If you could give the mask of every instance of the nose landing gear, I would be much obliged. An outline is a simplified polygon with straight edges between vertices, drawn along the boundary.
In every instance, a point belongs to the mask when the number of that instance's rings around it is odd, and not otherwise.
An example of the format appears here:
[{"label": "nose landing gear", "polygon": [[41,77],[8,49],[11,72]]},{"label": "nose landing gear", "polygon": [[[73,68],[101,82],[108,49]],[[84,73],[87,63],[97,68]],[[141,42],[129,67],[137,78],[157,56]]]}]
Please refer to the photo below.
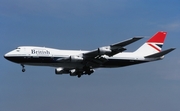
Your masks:
[{"label": "nose landing gear", "polygon": [[22,72],[25,72],[25,66],[22,64],[21,63],[22,68]]}]

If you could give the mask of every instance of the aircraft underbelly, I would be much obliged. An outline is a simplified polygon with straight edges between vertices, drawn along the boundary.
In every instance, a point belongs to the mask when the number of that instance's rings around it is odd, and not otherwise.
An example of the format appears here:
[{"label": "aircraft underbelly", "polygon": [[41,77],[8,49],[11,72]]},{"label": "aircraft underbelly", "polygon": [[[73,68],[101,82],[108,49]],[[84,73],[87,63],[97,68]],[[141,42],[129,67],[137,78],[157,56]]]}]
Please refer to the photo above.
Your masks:
[{"label": "aircraft underbelly", "polygon": [[146,62],[147,61],[136,60],[132,60],[118,59],[113,59],[115,60],[110,60],[103,64],[101,67],[107,67],[111,68],[116,67],[122,67],[132,65]]},{"label": "aircraft underbelly", "polygon": [[[87,64],[80,62],[59,62],[57,61],[58,57],[36,57],[38,58],[30,57],[31,58],[27,57],[9,57],[8,59],[13,62],[26,65],[44,66],[58,67],[71,68],[82,68]],[[110,59],[105,62],[103,63],[97,63],[89,64],[89,66],[93,68],[104,67],[109,67],[111,68],[116,67],[120,67],[136,64],[142,63],[147,61],[134,60],[122,59]],[[90,62],[92,61],[87,61]]]},{"label": "aircraft underbelly", "polygon": [[71,68],[81,68],[84,66],[82,64],[78,63],[23,63],[26,65],[40,66],[44,66],[57,67]]}]

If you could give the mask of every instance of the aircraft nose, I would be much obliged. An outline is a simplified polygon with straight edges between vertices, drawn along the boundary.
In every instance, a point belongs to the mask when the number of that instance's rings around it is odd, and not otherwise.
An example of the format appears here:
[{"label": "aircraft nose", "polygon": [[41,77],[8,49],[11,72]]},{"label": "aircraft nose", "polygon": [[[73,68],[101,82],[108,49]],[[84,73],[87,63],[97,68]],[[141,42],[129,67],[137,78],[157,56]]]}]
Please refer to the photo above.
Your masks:
[{"label": "aircraft nose", "polygon": [[4,57],[6,59],[11,61],[12,55],[12,54],[13,53],[9,52],[5,54]]},{"label": "aircraft nose", "polygon": [[8,54],[7,52],[4,56],[5,59],[8,59]]},{"label": "aircraft nose", "polygon": [[4,58],[12,62],[14,62],[14,58],[10,52],[8,54],[7,52],[4,56]]}]

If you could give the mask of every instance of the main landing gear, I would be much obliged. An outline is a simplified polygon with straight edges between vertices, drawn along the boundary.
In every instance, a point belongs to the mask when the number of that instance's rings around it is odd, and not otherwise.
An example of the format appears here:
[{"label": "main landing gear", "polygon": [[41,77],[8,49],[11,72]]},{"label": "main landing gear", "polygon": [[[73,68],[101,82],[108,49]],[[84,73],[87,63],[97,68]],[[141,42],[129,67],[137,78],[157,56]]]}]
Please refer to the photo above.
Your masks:
[{"label": "main landing gear", "polygon": [[79,79],[81,76],[81,74],[76,75],[78,76]]},{"label": "main landing gear", "polygon": [[22,68],[22,72],[25,72],[25,66],[22,64],[21,63]]}]

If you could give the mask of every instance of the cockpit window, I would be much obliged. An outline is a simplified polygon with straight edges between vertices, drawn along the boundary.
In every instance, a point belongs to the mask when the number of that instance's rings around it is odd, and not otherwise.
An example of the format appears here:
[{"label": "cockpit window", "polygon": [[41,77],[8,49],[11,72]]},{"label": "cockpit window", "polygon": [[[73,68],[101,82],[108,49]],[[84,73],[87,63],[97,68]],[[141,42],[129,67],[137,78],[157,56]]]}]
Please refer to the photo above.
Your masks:
[{"label": "cockpit window", "polygon": [[16,51],[19,52],[20,50],[19,46],[17,49],[16,47]]}]

